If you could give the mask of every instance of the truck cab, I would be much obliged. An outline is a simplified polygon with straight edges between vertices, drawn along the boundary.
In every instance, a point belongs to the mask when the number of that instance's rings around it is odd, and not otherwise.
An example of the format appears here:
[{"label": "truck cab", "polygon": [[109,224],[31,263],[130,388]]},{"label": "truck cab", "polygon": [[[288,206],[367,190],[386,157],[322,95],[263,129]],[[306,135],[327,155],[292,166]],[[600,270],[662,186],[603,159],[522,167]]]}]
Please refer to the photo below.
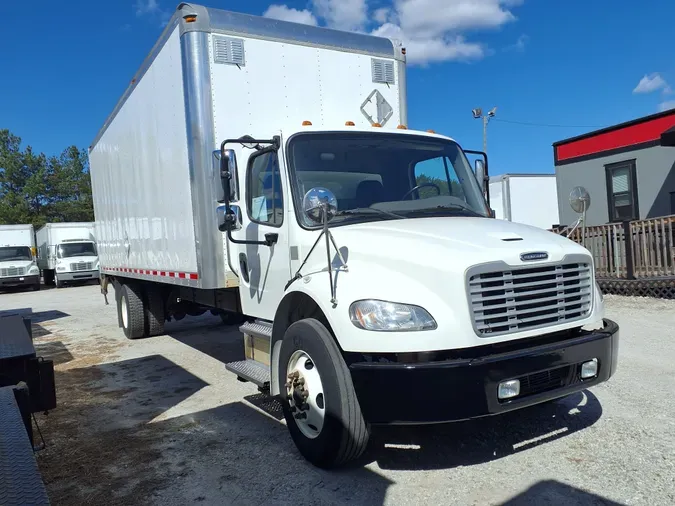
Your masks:
[{"label": "truck cab", "polygon": [[[293,439],[306,457],[321,466],[354,457],[370,424],[419,424],[445,422],[492,415],[557,398],[609,379],[616,369],[618,326],[604,317],[603,296],[595,280],[593,260],[588,250],[568,239],[536,227],[494,219],[487,198],[487,156],[472,169],[465,150],[452,138],[434,133],[401,129],[339,127],[330,130],[313,128],[309,119],[302,127],[283,132],[268,141],[248,138],[223,142],[220,155],[223,188],[218,227],[228,235],[228,262],[238,277],[241,311],[255,320],[244,327],[247,360],[228,365],[228,369],[280,396]],[[338,450],[325,433],[354,445],[354,452]],[[339,437],[338,421],[353,433]]]},{"label": "truck cab", "polygon": [[61,288],[65,283],[76,282],[99,279],[99,262],[96,244],[94,241],[85,239],[66,239],[53,245],[51,253],[53,258],[54,268],[54,283],[57,288]]},{"label": "truck cab", "polygon": [[33,231],[33,225],[0,225],[0,289],[7,287],[31,286],[35,291],[40,289],[40,271],[36,261],[36,252]]}]

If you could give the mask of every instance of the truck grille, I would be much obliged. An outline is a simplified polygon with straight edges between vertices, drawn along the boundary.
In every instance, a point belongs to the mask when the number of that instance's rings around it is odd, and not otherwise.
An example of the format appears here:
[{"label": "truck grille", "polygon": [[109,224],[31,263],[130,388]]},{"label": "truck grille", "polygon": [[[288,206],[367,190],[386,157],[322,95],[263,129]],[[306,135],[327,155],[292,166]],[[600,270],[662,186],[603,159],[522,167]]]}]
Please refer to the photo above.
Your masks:
[{"label": "truck grille", "polygon": [[490,337],[582,319],[588,315],[591,309],[592,289],[592,272],[590,263],[581,262],[528,268],[519,268],[505,271],[483,272],[469,276],[469,296],[474,327],[481,337]]},{"label": "truck grille", "polygon": [[4,268],[0,269],[0,276],[4,277],[17,276],[21,276],[25,275],[25,268],[21,267],[17,268],[18,267],[12,267],[8,268]]},{"label": "truck grille", "polygon": [[78,263],[73,263],[70,265],[71,271],[87,271],[92,270],[93,265],[92,262],[82,262]]}]

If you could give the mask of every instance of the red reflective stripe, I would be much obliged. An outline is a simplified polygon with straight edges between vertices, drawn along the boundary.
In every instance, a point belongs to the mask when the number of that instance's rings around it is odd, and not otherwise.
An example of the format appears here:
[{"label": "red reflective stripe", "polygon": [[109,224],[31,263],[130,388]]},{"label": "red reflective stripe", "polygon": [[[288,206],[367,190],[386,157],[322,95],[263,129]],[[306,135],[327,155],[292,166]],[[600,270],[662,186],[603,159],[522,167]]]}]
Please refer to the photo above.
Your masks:
[{"label": "red reflective stripe", "polygon": [[148,275],[183,279],[198,280],[199,278],[197,273],[176,272],[168,271],[161,271],[145,269],[140,269],[121,267],[105,267],[101,270],[109,272],[118,272],[131,273],[143,275]]}]

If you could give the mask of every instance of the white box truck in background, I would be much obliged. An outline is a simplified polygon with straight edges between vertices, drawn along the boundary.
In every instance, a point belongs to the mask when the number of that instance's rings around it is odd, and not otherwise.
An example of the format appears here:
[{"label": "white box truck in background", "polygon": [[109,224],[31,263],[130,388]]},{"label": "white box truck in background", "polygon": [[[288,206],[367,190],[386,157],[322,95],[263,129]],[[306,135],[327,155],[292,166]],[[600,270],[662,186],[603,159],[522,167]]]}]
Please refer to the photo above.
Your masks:
[{"label": "white box truck in background", "polygon": [[99,262],[95,234],[95,224],[91,222],[68,222],[64,223],[49,223],[38,229],[36,236],[38,251],[38,264],[42,272],[45,285],[54,285],[59,289],[67,283],[82,282],[95,279],[99,281]]},{"label": "white box truck in background", "polygon": [[490,177],[489,184],[491,207],[495,210],[495,218],[528,225],[548,230],[559,223],[559,215],[556,180],[555,174],[506,174]]},{"label": "white box truck in background", "polygon": [[0,225],[0,289],[7,287],[30,286],[35,290],[41,290],[40,271],[35,258],[36,253],[34,229],[32,224],[19,224],[15,225]]},{"label": "white box truck in background", "polygon": [[[242,321],[242,355],[224,367],[280,401],[291,437],[301,454],[316,466],[333,467],[360,456],[367,444],[371,425],[438,423],[496,414],[555,399],[608,380],[617,366],[618,325],[604,318],[603,298],[595,283],[592,255],[582,246],[551,232],[492,218],[484,194],[487,189],[487,156],[465,150],[450,137],[407,128],[405,49],[398,43],[384,38],[274,20],[182,3],[89,149],[103,296],[113,286],[119,325],[128,339],[162,335],[166,321],[213,311],[229,322]],[[482,156],[474,171],[465,153]]]}]

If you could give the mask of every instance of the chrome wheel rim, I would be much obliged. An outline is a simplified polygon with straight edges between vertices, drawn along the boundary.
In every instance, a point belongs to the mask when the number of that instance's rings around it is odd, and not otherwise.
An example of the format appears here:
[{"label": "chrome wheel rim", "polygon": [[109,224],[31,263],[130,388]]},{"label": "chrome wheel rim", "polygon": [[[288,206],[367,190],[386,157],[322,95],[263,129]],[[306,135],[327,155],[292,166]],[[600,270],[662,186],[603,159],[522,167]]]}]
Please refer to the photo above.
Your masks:
[{"label": "chrome wheel rim", "polygon": [[300,350],[294,352],[288,362],[287,369],[287,380],[286,387],[287,399],[297,426],[304,436],[311,439],[318,437],[322,430],[325,420],[325,396],[322,381],[315,363],[307,352]]}]

